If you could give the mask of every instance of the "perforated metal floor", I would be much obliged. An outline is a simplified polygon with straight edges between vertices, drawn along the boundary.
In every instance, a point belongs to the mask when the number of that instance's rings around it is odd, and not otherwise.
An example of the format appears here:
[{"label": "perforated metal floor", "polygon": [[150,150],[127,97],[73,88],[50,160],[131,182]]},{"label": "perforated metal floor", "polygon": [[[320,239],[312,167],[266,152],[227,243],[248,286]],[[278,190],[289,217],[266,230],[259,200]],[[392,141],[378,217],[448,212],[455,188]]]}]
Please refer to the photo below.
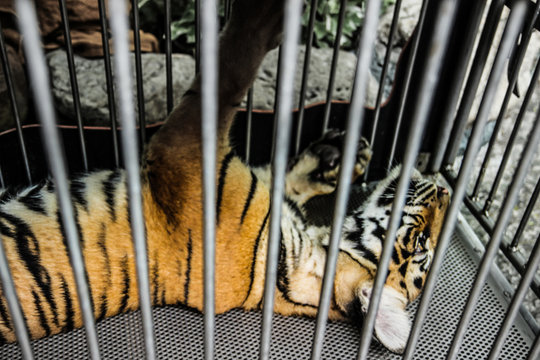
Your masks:
[{"label": "perforated metal floor", "polygon": [[[444,358],[458,321],[460,312],[465,303],[469,287],[473,281],[476,267],[475,262],[460,239],[456,234],[451,242],[436,291],[423,329],[415,358],[420,359],[437,359]],[[168,307],[154,309],[158,359],[201,359],[203,352],[203,320],[201,314],[181,307]],[[258,359],[258,344],[260,333],[261,314],[253,312],[247,313],[239,309],[217,317],[216,332],[216,359]],[[484,289],[459,358],[475,360],[485,358],[500,325],[506,308],[492,284],[488,283]],[[144,353],[139,312],[135,312],[104,320],[97,325],[100,338],[100,349],[103,359],[144,359]],[[271,358],[280,360],[309,358],[315,320],[304,318],[288,318],[275,315],[272,348]],[[88,359],[84,331],[80,329],[67,334],[62,334],[33,342],[36,359]],[[349,324],[328,323],[323,354],[323,359],[356,359],[359,337],[357,330]],[[514,327],[501,355],[501,359],[525,359],[532,341],[523,329]],[[369,359],[400,359],[400,356],[387,352],[381,345],[372,342]],[[20,359],[20,351],[14,343],[0,348],[0,359]]]}]

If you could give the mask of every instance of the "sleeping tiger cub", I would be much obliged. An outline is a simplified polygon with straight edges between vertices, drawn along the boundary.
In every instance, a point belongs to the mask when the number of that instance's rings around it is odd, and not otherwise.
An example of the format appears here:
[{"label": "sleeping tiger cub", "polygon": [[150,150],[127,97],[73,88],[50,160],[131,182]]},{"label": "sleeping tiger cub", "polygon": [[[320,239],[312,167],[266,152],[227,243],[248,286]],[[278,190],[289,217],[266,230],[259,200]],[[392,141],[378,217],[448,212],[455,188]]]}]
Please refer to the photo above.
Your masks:
[{"label": "sleeping tiger cub", "polygon": [[[228,135],[238,105],[250,86],[265,53],[279,44],[283,13],[283,0],[236,0],[230,20],[220,37],[219,80],[219,119],[216,215],[216,313],[222,313],[234,308],[259,309],[262,302],[270,205],[269,184],[271,176],[269,168],[249,168],[233,151]],[[200,80],[198,76],[190,89],[162,127],[152,138],[142,160],[142,191],[147,239],[152,301],[154,305],[183,304],[202,311],[203,303],[201,168]],[[82,319],[53,184],[49,182],[11,196],[5,191],[0,197],[0,231],[28,329],[34,339],[82,326]],[[286,190],[281,223],[282,234],[275,308],[279,314],[315,316],[317,309],[330,228],[310,224],[303,206],[310,198],[335,191],[343,133],[332,129],[291,162],[286,177]],[[139,308],[133,247],[128,216],[125,172],[120,170],[91,173],[72,181],[70,186],[95,315],[99,319]],[[411,327],[404,307],[418,296],[428,270],[449,198],[448,191],[414,173],[376,323],[375,337],[391,351],[401,352]],[[378,185],[363,205],[346,219],[337,268],[329,318],[359,322],[368,304],[399,171],[395,171]],[[0,298],[0,340],[5,343],[17,340],[3,294]],[[362,175],[372,155],[368,143],[363,139],[358,146],[355,176]]]}]

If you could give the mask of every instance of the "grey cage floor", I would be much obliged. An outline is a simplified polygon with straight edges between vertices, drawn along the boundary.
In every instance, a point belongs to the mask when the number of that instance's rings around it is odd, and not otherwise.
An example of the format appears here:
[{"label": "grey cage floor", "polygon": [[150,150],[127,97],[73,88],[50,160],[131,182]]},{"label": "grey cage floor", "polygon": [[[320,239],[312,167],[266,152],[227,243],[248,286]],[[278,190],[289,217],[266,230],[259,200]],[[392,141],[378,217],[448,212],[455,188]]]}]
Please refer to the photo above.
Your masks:
[{"label": "grey cage floor", "polygon": [[[476,271],[476,264],[458,235],[454,235],[445,260],[443,268],[417,348],[416,359],[437,359],[444,358],[458,321],[460,312],[465,302]],[[158,359],[201,359],[203,355],[203,319],[200,313],[180,307],[154,308],[154,315],[157,344]],[[261,314],[257,312],[246,312],[236,310],[216,317],[216,359],[258,359],[258,345],[260,333]],[[494,286],[489,282],[484,289],[459,358],[475,360],[485,358],[500,325],[506,307],[500,299]],[[97,324],[102,359],[144,359],[144,351],[139,311],[107,319]],[[271,358],[280,360],[291,359],[309,359],[315,320],[305,318],[290,318],[274,315]],[[62,334],[33,342],[33,348],[37,359],[87,359],[84,330],[80,329],[66,334]],[[340,323],[328,323],[323,354],[323,359],[356,359],[359,337],[358,331],[352,325]],[[531,340],[527,332],[514,326],[501,355],[501,359],[525,359]],[[373,341],[370,351],[369,359],[400,359],[400,356],[388,352]],[[20,351],[15,343],[0,347],[0,359],[20,359]]]},{"label": "grey cage floor", "polygon": [[[450,244],[415,355],[416,359],[443,359],[449,347],[477,270],[477,259],[464,237],[475,237],[464,230],[467,225],[458,222],[458,228]],[[153,310],[157,345],[157,358],[162,359],[202,359],[204,346],[203,339],[203,315],[186,307],[162,307]],[[215,359],[258,359],[261,318],[261,313],[235,310],[216,317],[216,340]],[[505,314],[507,304],[495,282],[490,280],[484,288],[458,359],[478,360],[486,357]],[[103,320],[97,324],[102,359],[144,359],[145,352],[139,311]],[[315,319],[274,315],[273,324],[271,358],[278,360],[309,359],[315,323]],[[66,334],[62,334],[32,342],[36,359],[88,359],[84,329],[79,329]],[[356,359],[359,342],[359,331],[349,323],[328,323],[322,359]],[[501,354],[501,359],[525,359],[532,341],[531,333],[524,321],[520,321],[513,328]],[[329,196],[316,198],[307,207],[310,220],[317,223],[328,223],[332,217],[328,215],[328,209],[332,209],[333,198]],[[399,359],[402,357],[389,352],[373,340],[368,359]],[[0,347],[0,359],[21,359],[20,351],[16,343]],[[348,209],[358,207],[369,190],[354,186]],[[416,302],[410,306],[411,317],[415,312]]]}]

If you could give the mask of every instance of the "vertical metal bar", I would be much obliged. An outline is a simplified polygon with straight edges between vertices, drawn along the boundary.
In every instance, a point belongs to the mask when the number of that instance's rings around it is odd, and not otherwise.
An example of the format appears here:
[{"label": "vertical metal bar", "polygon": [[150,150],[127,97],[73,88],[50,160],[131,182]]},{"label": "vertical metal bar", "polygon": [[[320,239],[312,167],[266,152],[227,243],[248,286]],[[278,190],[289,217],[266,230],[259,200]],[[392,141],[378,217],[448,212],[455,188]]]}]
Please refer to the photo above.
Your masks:
[{"label": "vertical metal bar", "polygon": [[81,112],[80,98],[77,78],[76,75],[76,71],[69,24],[69,20],[67,12],[65,0],[59,0],[60,9],[63,26],[63,31],[65,39],[68,65],[70,76],[70,81],[77,126],[84,172],[88,172],[88,167],[86,145],[83,128]]},{"label": "vertical metal bar", "polygon": [[457,4],[457,0],[444,0],[441,4],[437,16],[437,21],[430,44],[428,52],[428,57],[424,74],[420,84],[418,101],[415,108],[401,171],[400,177],[394,198],[391,215],[386,233],[382,252],[380,257],[371,297],[361,334],[361,339],[358,359],[363,359],[367,357],[379,304],[387,274],[397,232],[401,219],[409,183],[419,150],[422,136],[426,125],[435,87],[437,83],[443,57],[448,43],[450,30],[454,22],[454,16]]},{"label": "vertical metal bar", "polygon": [[[484,213],[488,213],[492,204],[493,199],[497,191],[503,176],[503,173],[510,158],[510,155],[515,144],[519,130],[524,119],[525,114],[531,98],[535,91],[537,81],[540,75],[540,57],[537,61],[536,68],[527,91],[527,93],[517,118],[515,122],[501,161],[499,163],[498,170],[487,198],[483,209]],[[496,134],[491,135],[495,136]]]},{"label": "vertical metal bar", "polygon": [[[370,138],[370,144],[373,149],[375,144],[376,135],[380,113],[380,108],[384,91],[386,80],[386,76],[388,69],[392,52],[393,44],[394,39],[397,28],[401,6],[401,0],[397,0],[394,5],[394,11],[387,44],[385,56],[382,69],[381,74],[379,81],[379,86],[376,99],[374,116],[373,119],[373,126]],[[369,174],[369,165],[366,169],[364,176],[364,179],[367,179]]]},{"label": "vertical metal bar", "polygon": [[329,81],[327,88],[327,93],[325,106],[324,110],[323,125],[322,133],[324,134],[327,131],[330,117],[330,113],[334,88],[337,66],[339,57],[340,45],[342,34],[344,18],[347,5],[347,0],[340,0],[340,9],[338,17],[338,25],[335,39],[334,40],[333,54],[332,59],[330,72]]},{"label": "vertical metal bar", "polygon": [[146,134],[145,103],[144,99],[143,76],[142,70],[141,47],[139,28],[139,15],[138,0],[132,0],[131,3],[132,8],[133,30],[134,37],[135,59],[136,74],[137,94],[138,115],[139,123],[139,130],[141,146],[144,146],[146,139]]},{"label": "vertical metal bar", "polygon": [[216,213],[215,206],[216,196],[215,192],[216,184],[216,151],[218,104],[217,88],[218,84],[218,22],[217,5],[215,0],[201,0],[202,15],[201,22],[201,30],[204,40],[201,44],[201,87],[202,99],[201,104],[202,132],[203,198],[204,223],[203,227],[204,245],[204,322],[205,336],[204,341],[205,359],[210,360],[214,358],[215,307],[215,224]]},{"label": "vertical metal bar", "polygon": [[150,292],[145,223],[143,214],[138,150],[136,124],[132,95],[131,69],[128,28],[128,13],[124,0],[109,0],[109,12],[115,15],[110,18],[111,29],[113,37],[115,52],[115,63],[116,83],[119,95],[120,105],[120,116],[122,124],[121,134],[123,159],[127,175],[129,212],[131,221],[131,231],[134,243],[137,279],[146,353],[146,358],[150,360],[155,358],[155,348],[154,327],[152,315]]},{"label": "vertical metal bar", "polygon": [[311,0],[308,27],[308,35],[305,51],[301,85],[300,92],[300,97],[298,106],[297,125],[295,144],[295,155],[297,155],[299,151],[303,126],[303,122],[305,115],[305,100],[309,76],[309,69],[311,54],[314,31],[314,23],[319,0]]},{"label": "vertical metal bar", "polygon": [[0,237],[0,275],[2,288],[9,310],[12,322],[14,326],[15,334],[22,354],[22,358],[26,360],[30,360],[34,358],[33,352],[28,331],[16,291],[12,275],[9,266],[8,260],[6,256],[4,244]]},{"label": "vertical metal bar", "polygon": [[387,168],[389,172],[393,167],[393,159],[395,154],[397,142],[404,113],[405,106],[409,91],[412,77],[412,74],[419,46],[422,30],[424,26],[428,6],[430,0],[424,0],[422,6],[417,27],[417,32],[413,40],[411,51],[411,55],[408,61],[405,73],[405,78],[403,91],[401,96],[397,119],[392,138],[391,148]]},{"label": "vertical metal bar", "polygon": [[462,88],[465,79],[470,58],[473,50],[476,37],[487,0],[480,0],[472,3],[473,7],[469,16],[474,20],[466,23],[467,27],[462,33],[467,34],[465,38],[461,37],[456,63],[454,64],[455,69],[448,85],[451,91],[447,100],[443,102],[443,108],[437,113],[442,115],[440,122],[441,126],[434,144],[437,144],[432,153],[429,166],[431,172],[435,173],[440,172],[446,148],[450,138],[453,122]]},{"label": "vertical metal bar", "polygon": [[540,333],[536,335],[536,340],[535,340],[531,349],[528,356],[528,360],[537,360],[540,356]]},{"label": "vertical metal bar", "polygon": [[107,19],[106,8],[103,0],[98,0],[99,13],[102,35],[102,43],[104,59],[105,71],[107,88],[109,112],[111,123],[111,133],[113,145],[113,156],[116,167],[119,167],[120,162],[119,157],[119,150],[117,128],[116,109],[112,71],[111,58],[109,46],[109,37],[107,27]]},{"label": "vertical metal bar", "polygon": [[245,160],[246,164],[249,164],[251,152],[251,139],[252,129],[253,107],[253,88],[250,88],[248,92],[247,99],[247,106],[246,113],[247,111],[246,126],[246,139],[245,156]]},{"label": "vertical metal bar", "polygon": [[274,102],[274,125],[272,139],[271,158],[271,162],[273,162],[273,158],[275,154],[276,139],[277,133],[277,118],[278,116],[280,103],[279,102],[281,87],[280,82],[281,84],[281,74],[282,70],[280,64],[282,63],[283,49],[282,51],[283,46],[281,45],[278,50],[278,66],[276,74],[276,80]]},{"label": "vertical metal bar", "polygon": [[200,69],[200,65],[201,41],[201,0],[195,0],[195,37],[196,35],[195,42],[195,75],[199,74]]},{"label": "vertical metal bar", "polygon": [[465,89],[461,98],[461,102],[455,119],[454,124],[448,145],[444,157],[443,164],[453,164],[463,137],[468,118],[482,74],[498,25],[504,6],[504,0],[493,0],[490,6],[479,42],[471,68]]},{"label": "vertical metal bar", "polygon": [[61,144],[61,139],[56,124],[52,97],[49,85],[49,78],[44,55],[39,37],[38,22],[33,2],[29,0],[17,0],[15,3],[18,16],[20,31],[25,40],[23,43],[27,61],[29,77],[32,81],[32,89],[35,101],[36,112],[42,124],[41,130],[49,166],[55,185],[58,204],[68,246],[69,256],[74,276],[76,280],[78,298],[80,303],[83,320],[85,326],[87,342],[91,359],[100,359],[98,341],[95,326],[92,302],[86,277],[84,259],[81,251],[80,240],[77,229],[73,205],[71,201],[64,155]]},{"label": "vertical metal bar", "polygon": [[530,259],[528,263],[526,272],[522,278],[518,287],[515,293],[504,320],[495,339],[495,342],[490,351],[489,360],[494,360],[499,358],[499,354],[505,342],[507,336],[519,311],[519,309],[532,281],[539,263],[540,263],[540,236],[539,236],[531,253]]},{"label": "vertical metal bar", "polygon": [[324,276],[322,285],[316,326],[313,341],[311,355],[312,360],[320,359],[322,352],[325,330],[330,304],[336,269],[336,265],[344,220],[346,213],[352,179],[352,175],[356,158],[357,146],[360,136],[364,118],[364,105],[369,77],[367,70],[371,62],[377,31],[378,19],[380,8],[380,0],[371,0],[367,3],[365,19],[360,42],[360,56],[357,61],[356,70],[357,77],[353,87],[352,101],[347,120],[347,128],[336,195],[335,205]]},{"label": "vertical metal bar", "polygon": [[[514,205],[518,194],[537,146],[540,139],[540,112],[539,110],[534,128],[521,159],[517,170],[513,178],[511,186],[506,198],[499,217],[495,226],[494,232],[484,255],[476,278],[458,326],[447,358],[452,359],[456,357],[473,313],[477,300],[480,295],[483,285],[492,265],[493,260],[498,250]],[[520,8],[517,6],[512,9],[517,12]]]},{"label": "vertical metal bar", "polygon": [[0,169],[0,188],[4,188],[6,187],[5,184],[2,171],[1,166]]},{"label": "vertical metal bar", "polygon": [[443,256],[448,246],[467,187],[469,178],[476,156],[480,147],[483,133],[495,95],[497,86],[503,73],[505,61],[510,51],[512,45],[518,34],[520,15],[519,11],[512,14],[504,34],[490,75],[486,86],[486,90],[482,99],[478,113],[459,173],[450,204],[440,234],[434,257],[426,280],[409,338],[403,357],[404,360],[408,360],[412,358],[428,308],[431,297],[434,291],[438,275],[442,267]]},{"label": "vertical metal bar", "polygon": [[166,63],[166,75],[167,95],[166,93],[167,101],[167,116],[172,111],[173,107],[173,97],[172,74],[172,49],[171,26],[171,0],[164,0],[165,4],[165,41]]},{"label": "vertical metal bar", "polygon": [[[504,99],[499,112],[495,127],[492,133],[490,141],[474,188],[473,197],[477,196],[487,168],[500,128],[505,117],[507,107],[516,85],[519,74],[519,71],[523,62],[525,55],[540,9],[540,2],[537,2],[535,10],[532,14],[527,27],[526,33],[523,37],[517,56],[516,64],[512,72],[511,77],[505,95]],[[520,109],[527,107],[531,95],[527,94]],[[538,75],[538,64],[532,79],[536,79]],[[531,79],[531,85],[528,87],[534,89],[535,85],[535,81]]]},{"label": "vertical metal bar", "polygon": [[[13,82],[11,76],[11,71],[5,45],[2,26],[0,22],[0,52],[2,59],[2,66],[10,100],[12,112],[16,125],[19,145],[21,150],[26,175],[29,186],[32,184],[32,179],[24,137],[22,129],[20,116],[16,100]],[[3,178],[0,171],[0,183],[3,188],[4,186]]]},{"label": "vertical metal bar", "polygon": [[540,177],[537,182],[526,209],[522,217],[513,239],[510,245],[510,249],[514,251],[517,250],[519,243],[520,238],[523,232],[533,210],[540,193]]},{"label": "vertical metal bar", "polygon": [[277,134],[274,147],[275,151],[273,158],[273,174],[271,194],[271,214],[269,227],[268,248],[266,265],[263,312],[260,347],[260,359],[265,360],[269,358],[271,341],[272,318],[277,274],[276,275],[281,233],[281,211],[283,199],[285,176],[291,129],[293,90],[293,81],[295,72],[303,0],[290,0],[285,3],[284,28],[283,54],[279,65],[280,71],[280,96],[278,100],[279,105],[276,122]]}]

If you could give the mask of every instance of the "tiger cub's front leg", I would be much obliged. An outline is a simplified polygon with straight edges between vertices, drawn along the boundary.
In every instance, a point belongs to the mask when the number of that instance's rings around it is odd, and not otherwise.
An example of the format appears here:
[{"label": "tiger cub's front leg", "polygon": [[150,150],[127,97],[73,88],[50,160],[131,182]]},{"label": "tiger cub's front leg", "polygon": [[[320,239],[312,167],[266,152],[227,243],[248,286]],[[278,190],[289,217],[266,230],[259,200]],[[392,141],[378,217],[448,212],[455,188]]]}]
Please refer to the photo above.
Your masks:
[{"label": "tiger cub's front leg", "polygon": [[[289,163],[288,171],[286,177],[286,192],[288,197],[296,202],[300,207],[305,204],[308,200],[316,196],[332,193],[336,188],[345,136],[345,132],[336,129],[332,129],[324,134],[322,138],[310,144],[308,148]],[[363,174],[369,163],[372,153],[371,149],[367,140],[363,137],[359,140],[357,151],[353,177],[355,179]]]}]

